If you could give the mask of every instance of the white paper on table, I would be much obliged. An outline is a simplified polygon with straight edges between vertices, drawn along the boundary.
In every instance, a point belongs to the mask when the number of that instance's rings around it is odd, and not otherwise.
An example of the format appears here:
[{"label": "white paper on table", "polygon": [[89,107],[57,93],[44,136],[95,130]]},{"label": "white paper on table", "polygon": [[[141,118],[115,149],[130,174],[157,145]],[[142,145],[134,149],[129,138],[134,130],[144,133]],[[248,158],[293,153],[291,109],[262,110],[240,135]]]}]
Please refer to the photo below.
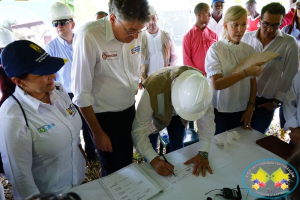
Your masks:
[{"label": "white paper on table", "polygon": [[163,189],[154,181],[142,170],[138,164],[134,163],[123,168],[112,174],[107,176],[100,179],[99,180],[100,183],[107,192],[113,199],[120,200],[144,200],[148,199],[152,197],[161,191]]},{"label": "white paper on table", "polygon": [[192,173],[194,168],[189,165],[179,164],[181,165],[176,165],[174,169],[174,173],[176,176],[173,175],[166,177],[165,178],[173,188],[175,188],[182,184],[187,183],[185,182],[190,181],[190,178],[188,178],[194,175]]}]

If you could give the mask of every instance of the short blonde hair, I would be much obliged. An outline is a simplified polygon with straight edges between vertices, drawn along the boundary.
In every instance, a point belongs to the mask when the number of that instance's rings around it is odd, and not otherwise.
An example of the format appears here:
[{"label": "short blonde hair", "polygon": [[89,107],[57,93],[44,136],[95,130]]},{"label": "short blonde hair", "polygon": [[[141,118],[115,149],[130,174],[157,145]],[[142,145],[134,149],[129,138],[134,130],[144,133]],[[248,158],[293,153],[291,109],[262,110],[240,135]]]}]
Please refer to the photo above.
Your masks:
[{"label": "short blonde hair", "polygon": [[[247,17],[247,10],[241,6],[237,6],[239,5],[235,6],[231,6],[226,12],[224,16],[224,24],[229,22],[238,20],[239,19],[243,16],[246,15]],[[228,37],[228,33],[226,29],[224,27],[224,31],[223,36],[227,38]]]}]

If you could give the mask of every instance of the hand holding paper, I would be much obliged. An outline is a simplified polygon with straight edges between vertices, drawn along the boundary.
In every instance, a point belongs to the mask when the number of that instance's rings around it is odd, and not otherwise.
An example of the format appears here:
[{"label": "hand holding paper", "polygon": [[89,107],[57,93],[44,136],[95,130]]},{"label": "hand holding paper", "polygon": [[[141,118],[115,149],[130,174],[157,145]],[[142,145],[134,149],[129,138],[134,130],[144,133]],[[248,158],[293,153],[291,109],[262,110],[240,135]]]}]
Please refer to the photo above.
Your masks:
[{"label": "hand holding paper", "polygon": [[236,73],[244,70],[245,69],[249,77],[250,76],[256,76],[260,74],[259,68],[263,68],[260,66],[266,63],[279,56],[281,54],[269,51],[265,51],[263,52],[257,52],[252,54],[244,59],[238,64],[235,67],[232,72],[232,73]]}]

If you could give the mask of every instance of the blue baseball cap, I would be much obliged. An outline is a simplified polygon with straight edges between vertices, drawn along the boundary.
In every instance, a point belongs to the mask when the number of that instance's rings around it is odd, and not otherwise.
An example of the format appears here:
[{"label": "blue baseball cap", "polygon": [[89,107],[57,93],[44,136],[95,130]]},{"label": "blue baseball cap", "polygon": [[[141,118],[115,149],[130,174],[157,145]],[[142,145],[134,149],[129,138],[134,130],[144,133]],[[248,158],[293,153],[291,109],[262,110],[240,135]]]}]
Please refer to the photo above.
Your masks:
[{"label": "blue baseball cap", "polygon": [[55,73],[69,60],[61,58],[56,57],[52,57],[42,48],[36,44],[30,41],[26,40],[19,40],[13,42],[6,46],[2,52],[1,57],[2,66],[4,70],[8,77],[18,77],[26,74],[43,75],[47,75]]},{"label": "blue baseball cap", "polygon": [[213,4],[219,2],[225,3],[225,1],[223,0],[213,0],[212,3]]}]

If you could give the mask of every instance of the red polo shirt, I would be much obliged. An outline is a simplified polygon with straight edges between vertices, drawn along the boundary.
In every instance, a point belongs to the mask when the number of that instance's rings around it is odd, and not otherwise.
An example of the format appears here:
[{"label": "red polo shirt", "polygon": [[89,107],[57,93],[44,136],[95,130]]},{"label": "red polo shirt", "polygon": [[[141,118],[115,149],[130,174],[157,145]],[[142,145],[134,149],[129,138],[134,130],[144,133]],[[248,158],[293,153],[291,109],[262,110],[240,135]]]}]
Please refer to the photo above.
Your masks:
[{"label": "red polo shirt", "polygon": [[218,41],[218,37],[216,33],[215,33],[207,27],[205,27],[203,31],[198,28],[198,27],[194,25],[192,29],[184,36],[183,41],[183,59],[184,65],[187,65],[198,69],[204,73],[206,76],[205,67],[205,59],[207,51],[212,44],[217,41]]}]

